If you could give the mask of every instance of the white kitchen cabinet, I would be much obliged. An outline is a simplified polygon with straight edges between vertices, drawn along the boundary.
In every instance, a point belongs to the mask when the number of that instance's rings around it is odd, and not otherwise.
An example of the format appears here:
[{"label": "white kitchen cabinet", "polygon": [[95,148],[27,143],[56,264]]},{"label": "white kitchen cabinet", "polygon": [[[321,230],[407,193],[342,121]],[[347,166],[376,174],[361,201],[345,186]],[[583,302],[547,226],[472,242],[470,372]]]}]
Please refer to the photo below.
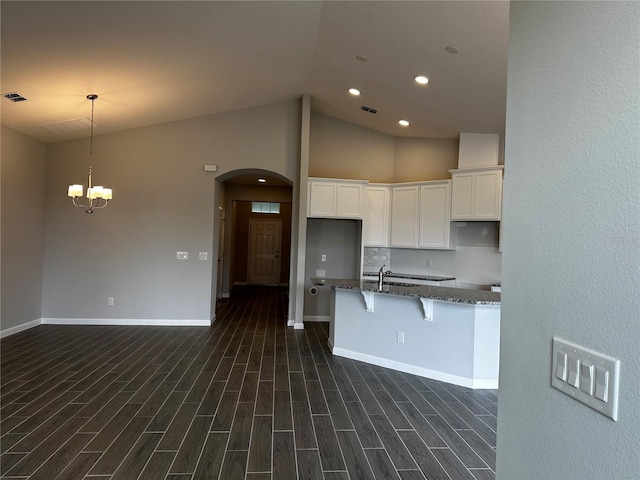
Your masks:
[{"label": "white kitchen cabinet", "polygon": [[365,188],[365,212],[363,218],[363,241],[365,247],[389,247],[390,216],[391,202],[391,187],[386,184],[368,184]]},{"label": "white kitchen cabinet", "polygon": [[501,217],[503,166],[494,166],[490,167],[479,167],[472,169],[465,169],[449,170],[452,176],[452,189],[451,220],[458,221],[500,221]]},{"label": "white kitchen cabinet", "polygon": [[362,218],[363,214],[363,196],[364,187],[368,181],[352,180],[332,179],[310,178],[308,189],[308,217],[329,218],[335,217],[342,218]]},{"label": "white kitchen cabinet", "polygon": [[418,184],[397,184],[392,187],[391,212],[391,235],[390,246],[402,248],[418,248],[419,219],[419,196],[420,188]]},{"label": "white kitchen cabinet", "polygon": [[451,220],[451,180],[431,182],[420,185],[419,224],[419,230],[418,247],[425,249],[451,249],[453,243]]},{"label": "white kitchen cabinet", "polygon": [[399,248],[454,249],[450,217],[451,199],[451,180],[445,180],[405,184],[396,184],[392,186],[391,239],[390,246]]}]

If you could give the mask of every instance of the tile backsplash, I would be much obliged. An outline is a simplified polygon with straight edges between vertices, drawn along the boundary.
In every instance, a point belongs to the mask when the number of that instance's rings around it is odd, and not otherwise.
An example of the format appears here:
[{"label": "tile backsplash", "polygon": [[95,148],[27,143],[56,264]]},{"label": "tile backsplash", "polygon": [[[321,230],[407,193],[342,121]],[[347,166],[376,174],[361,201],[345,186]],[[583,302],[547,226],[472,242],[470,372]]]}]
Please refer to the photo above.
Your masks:
[{"label": "tile backsplash", "polygon": [[378,271],[384,264],[386,269],[391,269],[391,249],[387,247],[365,247],[364,252],[363,271]]},{"label": "tile backsplash", "polygon": [[400,273],[428,275],[451,276],[455,277],[459,286],[471,288],[484,288],[488,289],[490,285],[501,281],[501,255],[496,247],[474,246],[460,246],[455,250],[451,251],[365,247],[364,253],[363,271],[376,271],[384,264],[386,269]]}]

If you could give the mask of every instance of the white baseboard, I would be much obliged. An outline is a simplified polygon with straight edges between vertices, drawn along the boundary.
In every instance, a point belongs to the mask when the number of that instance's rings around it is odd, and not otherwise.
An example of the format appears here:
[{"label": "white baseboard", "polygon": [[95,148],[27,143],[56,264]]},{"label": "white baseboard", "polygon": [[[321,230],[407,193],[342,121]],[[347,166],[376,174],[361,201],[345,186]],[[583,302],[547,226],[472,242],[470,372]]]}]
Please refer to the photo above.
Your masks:
[{"label": "white baseboard", "polygon": [[173,319],[93,319],[71,318],[42,318],[42,324],[63,325],[108,325],[131,326],[211,326],[212,320],[207,320],[187,319],[183,320]]},{"label": "white baseboard", "polygon": [[332,352],[333,350],[333,343],[331,339],[332,338],[328,338],[327,343],[327,345]]},{"label": "white baseboard", "polygon": [[36,319],[36,320],[2,330],[0,330],[0,338],[8,337],[9,336],[20,332],[37,326],[41,324],[41,319]]},{"label": "white baseboard", "polygon": [[294,326],[295,325],[295,321],[291,319],[288,319],[287,322],[287,326],[290,327]]},{"label": "white baseboard", "polygon": [[225,293],[223,292],[221,296],[223,298],[230,298],[230,293]]},{"label": "white baseboard", "polygon": [[498,389],[498,379],[474,379],[450,374],[400,362],[388,359],[352,351],[339,348],[332,347],[332,354],[380,366],[445,382],[473,389]]},{"label": "white baseboard", "polygon": [[304,329],[304,323],[296,323],[298,322],[294,323],[294,329],[296,330],[300,330]]},{"label": "white baseboard", "polygon": [[331,317],[329,316],[315,316],[305,315],[303,318],[303,322],[324,322],[329,323]]}]

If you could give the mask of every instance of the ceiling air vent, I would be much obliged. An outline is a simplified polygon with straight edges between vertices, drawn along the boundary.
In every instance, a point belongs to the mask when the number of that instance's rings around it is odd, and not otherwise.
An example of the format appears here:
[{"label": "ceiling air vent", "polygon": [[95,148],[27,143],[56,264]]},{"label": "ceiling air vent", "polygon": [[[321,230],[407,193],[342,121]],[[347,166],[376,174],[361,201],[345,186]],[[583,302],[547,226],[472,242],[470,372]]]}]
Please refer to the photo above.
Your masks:
[{"label": "ceiling air vent", "polygon": [[361,108],[363,111],[368,112],[372,114],[376,114],[378,110],[378,109],[366,106],[367,105],[362,105]]},{"label": "ceiling air vent", "polygon": [[17,92],[12,92],[10,93],[2,94],[3,97],[8,99],[12,101],[13,102],[20,102],[28,100]]}]

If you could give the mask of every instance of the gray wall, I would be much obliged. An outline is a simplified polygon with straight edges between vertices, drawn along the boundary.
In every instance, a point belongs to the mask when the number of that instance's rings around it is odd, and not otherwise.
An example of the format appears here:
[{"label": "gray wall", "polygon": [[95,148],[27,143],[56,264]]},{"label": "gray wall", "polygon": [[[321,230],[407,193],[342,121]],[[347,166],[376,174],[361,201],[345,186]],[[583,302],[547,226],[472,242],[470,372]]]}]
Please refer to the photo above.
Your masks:
[{"label": "gray wall", "polygon": [[352,124],[332,117],[312,112],[311,117],[309,151],[309,176],[317,177],[357,179],[365,179],[371,182],[393,182],[395,137]]},{"label": "gray wall", "polygon": [[439,180],[452,178],[448,170],[457,168],[458,162],[459,141],[454,139],[405,138],[399,136],[395,139],[394,162],[394,176],[393,181],[398,183],[402,182],[419,181]]},{"label": "gray wall", "polygon": [[[566,480],[637,479],[640,474],[640,330],[639,326],[640,298],[640,162],[640,2],[511,2],[505,165],[502,314],[497,479],[562,479]],[[619,410],[619,421],[614,422],[551,387],[551,342],[554,335],[612,356],[621,360]]]},{"label": "gray wall", "polygon": [[[317,295],[313,296],[309,293],[309,289],[312,285],[309,278],[315,277],[318,269],[325,270],[327,278],[358,278],[360,274],[361,242],[362,228],[361,221],[341,219],[324,219],[310,218],[307,223],[306,260],[304,311],[304,317],[328,317],[330,313],[330,288],[320,288]],[[322,254],[326,255],[326,261],[322,263],[321,258]]]},{"label": "gray wall", "polygon": [[[260,167],[294,181],[299,157],[300,104],[297,101],[187,120],[95,137],[94,144],[94,181],[113,188],[114,198],[107,208],[88,215],[71,205],[66,195],[67,184],[86,182],[88,139],[57,143],[50,146],[45,242],[43,298],[43,318],[85,318],[207,320],[211,318],[212,265],[217,253],[217,239],[214,235],[214,222],[219,195],[215,193],[215,175],[224,176],[235,170]],[[214,174],[202,171],[205,163],[218,164],[218,171]],[[176,261],[176,251],[189,251],[188,261]],[[208,261],[197,260],[199,251],[209,252]],[[107,296],[115,296],[115,306],[107,306]]]},{"label": "gray wall", "polygon": [[43,247],[47,154],[47,145],[2,125],[1,172],[1,257],[1,299],[0,330],[4,331],[41,318]]}]

